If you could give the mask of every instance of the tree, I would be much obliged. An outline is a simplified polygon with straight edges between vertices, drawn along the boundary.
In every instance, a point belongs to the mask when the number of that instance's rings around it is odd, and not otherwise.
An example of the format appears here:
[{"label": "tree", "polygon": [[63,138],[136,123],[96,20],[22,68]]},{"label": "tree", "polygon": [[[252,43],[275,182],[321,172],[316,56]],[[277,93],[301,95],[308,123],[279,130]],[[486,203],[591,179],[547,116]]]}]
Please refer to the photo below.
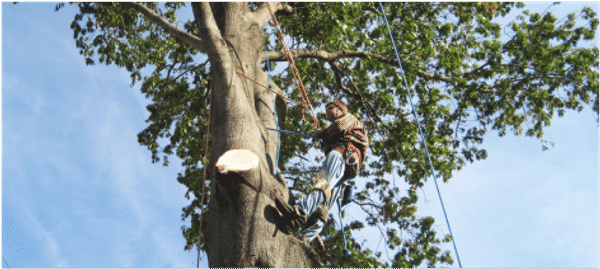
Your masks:
[{"label": "tree", "polygon": [[[272,93],[260,85],[269,85],[265,62],[267,56],[272,63],[287,60],[279,44],[272,47],[269,33],[260,31],[271,19],[268,5],[263,3],[77,3],[79,10],[71,26],[76,43],[87,64],[117,64],[131,73],[132,86],[141,81],[141,91],[152,100],[148,127],[138,134],[139,142],[152,152],[152,161],[169,164],[168,155],[175,155],[183,160],[184,171],[176,179],[189,188],[185,197],[193,201],[183,209],[182,221],[191,216],[191,227],[181,227],[188,251],[198,244],[207,254],[211,267],[238,266],[314,267],[319,266],[384,266],[407,267],[453,263],[450,252],[440,250],[439,243],[451,240],[447,234],[441,240],[432,228],[434,218],[416,215],[417,190],[433,172],[447,181],[468,162],[487,158],[486,150],[478,148],[486,131],[497,129],[502,137],[507,130],[539,138],[547,149],[542,133],[556,111],[560,117],[568,110],[581,110],[590,103],[598,114],[598,48],[577,48],[578,41],[593,39],[598,25],[598,17],[589,7],[560,21],[550,13],[541,14],[525,12],[511,23],[512,32],[508,42],[499,42],[502,27],[490,20],[524,4],[518,3],[386,3],[385,7],[410,89],[406,89],[379,6],[374,3],[269,3],[292,45],[290,49],[313,107],[321,107],[330,99],[347,100],[353,114],[366,123],[372,151],[360,176],[372,179],[357,195],[356,202],[370,216],[364,221],[371,226],[378,226],[387,237],[387,248],[397,251],[391,265],[379,259],[381,254],[362,248],[349,231],[351,257],[342,256],[342,234],[334,225],[328,225],[322,234],[326,250],[320,252],[291,236],[294,232],[277,225],[273,199],[278,196],[288,199],[290,193],[284,179],[273,177],[275,167],[286,171],[290,158],[307,153],[312,146],[298,137],[282,136],[280,162],[274,165],[279,136],[264,127],[276,127]],[[220,156],[233,149],[246,149],[258,158],[258,168],[245,172],[221,173],[214,168]],[[312,121],[303,119],[303,106],[288,108],[284,100],[277,96],[279,128],[308,134],[317,127]],[[300,98],[290,70],[274,77],[273,91],[295,100]],[[407,90],[412,93],[435,171],[430,171],[427,158],[417,139],[418,130],[407,99]],[[411,186],[404,195],[383,177],[392,173],[402,176]],[[294,194],[310,189],[310,177],[297,177],[294,181]],[[176,14],[191,5],[193,19],[179,26]],[[364,222],[354,222],[349,229],[358,230],[365,228]],[[590,24],[576,28],[577,15]],[[526,120],[534,123],[524,130]]]}]

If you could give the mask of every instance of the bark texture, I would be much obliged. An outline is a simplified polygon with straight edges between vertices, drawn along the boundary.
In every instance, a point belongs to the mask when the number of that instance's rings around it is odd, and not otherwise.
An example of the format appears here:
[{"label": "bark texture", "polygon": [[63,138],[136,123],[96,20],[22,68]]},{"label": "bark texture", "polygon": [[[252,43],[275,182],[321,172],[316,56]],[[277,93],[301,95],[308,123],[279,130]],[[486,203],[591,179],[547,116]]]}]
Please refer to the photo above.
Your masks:
[{"label": "bark texture", "polygon": [[[272,174],[277,147],[277,133],[268,132],[265,127],[275,127],[275,119],[273,113],[273,100],[270,92],[237,75],[236,71],[240,72],[264,85],[268,85],[268,77],[260,68],[265,46],[261,28],[268,20],[263,6],[254,12],[249,11],[247,3],[192,3],[194,14],[200,33],[201,44],[210,59],[213,84],[211,133],[212,141],[211,163],[212,175],[210,203],[208,207],[208,223],[205,237],[208,259],[210,267],[320,267],[318,256],[309,245],[278,230],[274,222],[278,214],[275,208],[274,198],[278,196],[288,201],[288,187],[276,180]],[[259,157],[258,169],[242,172],[230,172],[223,175],[214,169],[217,159],[226,152],[235,149],[247,149]],[[271,2],[271,8],[281,8],[279,4]]]}]

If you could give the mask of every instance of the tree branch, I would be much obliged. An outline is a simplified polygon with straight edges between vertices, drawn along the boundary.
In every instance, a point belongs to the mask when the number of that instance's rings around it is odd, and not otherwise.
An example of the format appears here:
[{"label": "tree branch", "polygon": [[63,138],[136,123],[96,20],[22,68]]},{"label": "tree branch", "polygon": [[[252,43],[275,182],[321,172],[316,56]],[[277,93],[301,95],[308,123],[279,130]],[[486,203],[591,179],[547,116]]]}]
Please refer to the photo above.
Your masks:
[{"label": "tree branch", "polygon": [[[264,27],[269,21],[272,18],[270,14],[269,9],[267,6],[267,3],[263,3],[253,12],[252,13],[252,22],[254,22],[258,24],[260,28]],[[271,5],[272,10],[273,8],[273,13],[275,13],[279,10],[284,10],[289,13],[293,12],[293,8],[289,5],[278,2],[272,2]]]},{"label": "tree branch", "polygon": [[[321,50],[297,49],[290,49],[289,52],[292,58],[315,58],[326,61],[330,61],[342,58],[372,58],[383,63],[394,66],[399,66],[397,60],[377,54],[361,51],[342,50],[335,52],[329,52]],[[418,75],[426,79],[438,79],[451,84],[454,80],[450,77],[443,76],[426,72],[422,70],[417,70]],[[272,51],[267,53],[270,61],[288,61],[284,53]],[[403,59],[405,62],[408,58]]]},{"label": "tree branch", "polygon": [[378,9],[370,7],[365,7],[365,10],[367,10],[376,14],[378,15],[376,16],[382,16],[381,12]]},{"label": "tree branch", "polygon": [[192,5],[193,11],[199,31],[199,34],[205,43],[204,46],[208,49],[204,52],[207,53],[210,60],[211,64],[217,66],[221,65],[220,68],[223,68],[223,74],[225,74],[231,64],[231,59],[227,59],[229,55],[226,42],[221,33],[217,25],[210,6],[210,3],[206,2],[193,2]]},{"label": "tree branch", "polygon": [[[385,122],[380,118],[372,104],[368,102],[360,95],[359,90],[351,79],[350,80],[350,81],[353,85],[355,87],[355,91],[354,93],[344,85],[341,81],[341,76],[339,76],[337,80],[339,85],[342,90],[348,94],[352,95],[357,96],[361,99],[362,103],[367,107],[368,107],[372,115],[378,122],[383,123]],[[329,61],[329,64],[335,69],[334,71],[341,74],[344,73],[338,65],[333,61]],[[344,74],[350,77],[348,73]]]},{"label": "tree branch", "polygon": [[202,46],[202,41],[201,39],[182,30],[172,24],[167,20],[150,9],[144,5],[140,3],[130,2],[122,2],[122,4],[134,9],[141,13],[148,19],[154,22],[161,27],[167,32],[180,40],[185,42],[198,49],[203,52],[206,51],[204,46]]}]

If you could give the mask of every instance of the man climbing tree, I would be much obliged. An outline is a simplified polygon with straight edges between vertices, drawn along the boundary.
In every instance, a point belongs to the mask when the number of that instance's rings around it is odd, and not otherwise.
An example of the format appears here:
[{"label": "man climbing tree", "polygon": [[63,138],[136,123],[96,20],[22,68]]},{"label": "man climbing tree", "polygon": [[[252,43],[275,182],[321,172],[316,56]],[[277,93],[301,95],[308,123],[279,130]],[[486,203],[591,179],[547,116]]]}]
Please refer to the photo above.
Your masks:
[{"label": "man climbing tree", "polygon": [[303,225],[300,236],[303,241],[310,242],[321,232],[329,217],[329,211],[335,203],[344,193],[344,189],[348,187],[345,183],[357,175],[365,159],[368,148],[369,141],[365,133],[363,125],[358,119],[348,112],[348,108],[346,104],[338,99],[326,104],[326,119],[332,123],[329,127],[323,130],[319,129],[314,131],[314,138],[323,140],[323,151],[327,157],[323,163],[313,190],[308,197],[299,201],[296,205],[290,206],[280,199],[276,200],[277,206],[290,226],[296,228]]},{"label": "man climbing tree", "polygon": [[[598,47],[579,47],[577,42],[594,39],[599,21],[596,13],[589,7],[560,20],[548,12],[542,14],[526,11],[505,27],[495,20],[524,5],[520,3],[461,3],[387,2],[382,8],[374,3],[243,3],[239,2],[191,3],[76,2],[79,11],[71,25],[76,43],[87,64],[116,64],[131,73],[132,85],[139,82],[141,91],[150,100],[148,126],[138,134],[138,141],[152,152],[152,161],[168,164],[168,155],[177,155],[185,169],[176,179],[188,189],[185,195],[192,202],[183,209],[182,220],[191,219],[191,225],[182,228],[186,251],[196,247],[206,252],[210,267],[349,267],[413,267],[454,263],[453,255],[439,247],[452,238],[438,235],[433,218],[416,214],[417,192],[434,173],[446,182],[469,162],[486,158],[488,152],[479,147],[487,131],[495,130],[502,136],[507,132],[539,138],[543,143],[544,130],[554,116],[589,106],[598,114]],[[332,119],[339,111],[360,116],[365,128],[348,147],[351,151],[325,150],[332,169],[334,160],[359,161],[357,166],[344,166],[344,174],[350,177],[357,175],[371,178],[354,199],[368,217],[350,225],[355,234],[367,225],[382,229],[387,249],[396,253],[386,260],[356,240],[351,232],[343,233],[332,225],[325,225],[321,233],[327,252],[320,258],[311,245],[281,231],[277,226],[277,200],[288,202],[288,185],[274,176],[274,171],[289,169],[292,157],[306,154],[312,146],[300,137],[279,137],[266,127],[309,134],[316,128],[315,122],[305,120],[303,114],[309,102],[319,109],[330,100],[347,100],[347,112],[342,105],[329,106]],[[334,200],[336,182],[326,174],[314,193],[303,208],[309,219],[315,205]],[[408,103],[410,91],[433,164],[432,172],[426,154],[418,145],[416,120]],[[266,70],[274,70],[274,62],[290,63],[288,68],[273,76],[272,87]],[[390,184],[392,175],[399,175],[410,187],[404,191]],[[349,234],[350,258],[342,254],[342,234]],[[309,184],[299,178],[294,189],[309,193]],[[283,98],[296,101],[305,98],[298,107],[287,109]],[[369,140],[369,161],[359,173],[365,154]],[[287,53],[273,38],[292,44]],[[330,139],[328,129],[314,133],[324,140]],[[281,28],[276,37],[271,31],[276,18]],[[388,18],[393,37],[389,36],[383,14]],[[392,39],[398,44],[399,61],[395,56]],[[333,184],[331,197],[326,197],[327,184]],[[295,88],[304,82],[306,96]],[[277,112],[275,116],[273,94],[277,94]],[[401,63],[406,73],[403,77],[397,70]],[[285,118],[276,126],[275,117]],[[267,58],[273,65],[266,67]]]}]

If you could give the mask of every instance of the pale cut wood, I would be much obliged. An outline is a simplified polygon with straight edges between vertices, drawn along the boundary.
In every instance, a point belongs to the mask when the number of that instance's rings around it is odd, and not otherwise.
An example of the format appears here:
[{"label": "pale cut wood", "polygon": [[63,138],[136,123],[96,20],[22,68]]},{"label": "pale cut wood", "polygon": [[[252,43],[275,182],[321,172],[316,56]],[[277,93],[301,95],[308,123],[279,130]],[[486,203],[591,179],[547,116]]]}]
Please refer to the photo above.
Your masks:
[{"label": "pale cut wood", "polygon": [[216,164],[219,173],[225,174],[229,172],[242,172],[247,171],[258,168],[259,161],[259,157],[255,154],[249,150],[245,149],[234,149],[226,152],[219,158]]}]

